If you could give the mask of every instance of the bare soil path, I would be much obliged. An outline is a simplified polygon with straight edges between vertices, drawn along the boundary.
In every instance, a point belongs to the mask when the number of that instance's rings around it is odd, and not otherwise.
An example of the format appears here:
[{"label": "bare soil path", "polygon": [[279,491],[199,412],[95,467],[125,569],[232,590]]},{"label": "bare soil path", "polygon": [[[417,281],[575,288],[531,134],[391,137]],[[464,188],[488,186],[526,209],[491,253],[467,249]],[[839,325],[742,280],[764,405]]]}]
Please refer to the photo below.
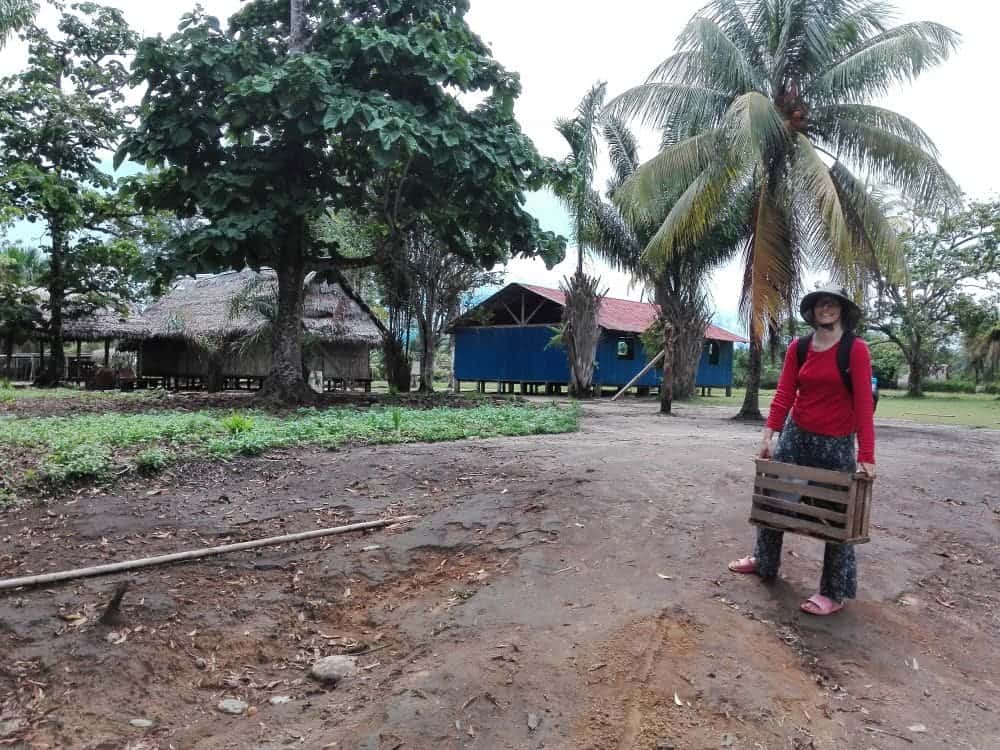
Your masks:
[{"label": "bare soil path", "polygon": [[[754,530],[746,524],[756,428],[729,421],[730,409],[684,408],[673,418],[657,417],[650,403],[588,404],[580,434],[288,453],[224,464],[193,464],[111,495],[87,494],[0,514],[0,574],[4,577],[142,556],[403,513],[422,516],[402,528],[332,538],[0,596],[0,746],[40,748],[330,748],[358,750],[553,748],[604,750],[811,748],[998,748],[1000,732],[1000,432],[878,422],[878,480],[873,543],[860,547],[860,598],[835,618],[812,619],[797,608],[818,582],[822,545],[788,535],[782,579],[772,586],[726,572],[725,562],[748,551]],[[360,673],[329,690],[307,677],[317,657],[361,650]],[[129,580],[118,623],[96,621],[120,580]],[[216,708],[222,698],[240,698],[250,706],[242,716],[223,715]]]}]

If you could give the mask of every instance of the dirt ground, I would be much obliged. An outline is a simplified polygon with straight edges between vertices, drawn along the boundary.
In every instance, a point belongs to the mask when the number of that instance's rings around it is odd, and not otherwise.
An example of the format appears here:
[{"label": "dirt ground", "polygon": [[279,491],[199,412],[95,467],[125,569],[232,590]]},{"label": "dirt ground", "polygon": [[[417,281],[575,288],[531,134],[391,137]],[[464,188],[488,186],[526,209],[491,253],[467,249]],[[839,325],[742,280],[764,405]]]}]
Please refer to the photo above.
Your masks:
[{"label": "dirt ground", "polygon": [[[911,425],[877,419],[879,471],[872,543],[860,547],[860,597],[836,617],[819,619],[799,613],[798,604],[818,583],[823,546],[814,540],[788,535],[781,581],[771,586],[726,572],[725,562],[749,551],[753,533],[746,521],[757,428],[729,421],[733,409],[680,408],[678,417],[659,418],[650,403],[588,404],[579,434],[336,450],[302,450],[224,464],[189,465],[146,483],[107,494],[82,494],[0,515],[0,577],[23,575],[406,513],[420,518],[393,529],[347,535],[0,595],[0,747],[107,749],[335,748],[357,750],[557,749],[578,750],[1000,748],[1000,432]],[[358,674],[329,689],[309,678],[307,669],[319,656],[361,652]],[[96,621],[120,581],[129,581],[118,623]],[[241,716],[223,715],[216,706],[224,698],[241,698],[250,708]]]}]

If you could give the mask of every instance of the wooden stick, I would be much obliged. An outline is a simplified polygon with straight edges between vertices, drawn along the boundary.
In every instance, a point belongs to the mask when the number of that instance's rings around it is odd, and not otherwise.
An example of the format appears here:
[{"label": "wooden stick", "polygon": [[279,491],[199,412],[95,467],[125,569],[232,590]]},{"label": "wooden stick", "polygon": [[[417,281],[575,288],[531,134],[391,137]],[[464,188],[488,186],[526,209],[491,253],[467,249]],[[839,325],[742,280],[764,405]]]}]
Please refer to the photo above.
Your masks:
[{"label": "wooden stick", "polygon": [[613,401],[617,399],[645,374],[664,356],[664,352],[663,350],[655,357],[634,377],[618,392],[610,399]]},{"label": "wooden stick", "polygon": [[265,546],[276,545],[361,530],[379,528],[415,519],[417,516],[402,516],[393,518],[314,530],[250,541],[186,551],[122,562],[50,573],[0,580],[0,590],[37,585],[86,577],[95,576],[182,561],[195,559]]}]

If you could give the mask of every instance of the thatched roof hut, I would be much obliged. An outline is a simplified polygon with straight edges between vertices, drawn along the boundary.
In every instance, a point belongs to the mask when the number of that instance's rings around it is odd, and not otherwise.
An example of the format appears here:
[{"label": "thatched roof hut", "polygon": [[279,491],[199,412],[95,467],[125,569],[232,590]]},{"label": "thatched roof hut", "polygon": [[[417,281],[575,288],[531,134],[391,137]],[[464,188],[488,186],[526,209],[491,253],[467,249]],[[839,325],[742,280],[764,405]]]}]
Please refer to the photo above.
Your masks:
[{"label": "thatched roof hut", "polygon": [[[233,301],[242,296],[260,299],[276,295],[277,276],[270,268],[259,271],[245,270],[178,280],[167,294],[143,311],[140,322],[149,332],[140,347],[141,374],[180,382],[219,383],[266,377],[270,368],[270,341],[268,336],[254,336],[270,324],[258,305],[244,304],[234,310]],[[364,301],[345,284],[322,281],[312,274],[306,279],[306,296],[304,306],[304,328],[309,338],[304,357],[304,366],[311,372],[321,372],[326,381],[367,382],[371,380],[370,349],[380,343],[384,327]]]},{"label": "thatched roof hut", "polygon": [[[250,310],[242,310],[235,318],[231,315],[232,301],[252,284],[256,294],[276,293],[276,275],[270,268],[260,271],[246,270],[178,280],[166,295],[149,306],[140,319],[150,338],[167,338],[192,340],[240,338],[256,332],[268,323],[264,317]],[[308,288],[304,308],[304,324],[307,332],[318,339],[326,342],[376,345],[381,339],[382,325],[365,303],[350,290],[336,283],[318,281],[313,276],[306,281]]]},{"label": "thatched roof hut", "polygon": [[[62,333],[64,341],[135,341],[148,337],[149,331],[142,321],[137,309],[133,308],[124,313],[111,307],[97,307],[83,302],[71,294],[64,304]],[[48,290],[44,288],[36,288],[31,291],[38,298],[43,320],[47,323],[50,318],[50,313],[47,307],[49,296]],[[39,335],[45,337],[41,331]]]}]

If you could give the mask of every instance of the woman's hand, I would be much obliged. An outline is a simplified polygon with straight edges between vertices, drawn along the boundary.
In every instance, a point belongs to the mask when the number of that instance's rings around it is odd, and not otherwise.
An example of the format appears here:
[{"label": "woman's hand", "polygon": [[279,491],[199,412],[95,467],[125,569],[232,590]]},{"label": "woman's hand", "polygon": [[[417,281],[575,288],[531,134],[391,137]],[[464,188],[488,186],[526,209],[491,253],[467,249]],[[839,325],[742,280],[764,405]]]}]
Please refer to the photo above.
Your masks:
[{"label": "woman's hand", "polygon": [[874,463],[857,462],[857,471],[866,474],[871,480],[875,479],[876,475],[876,467]]},{"label": "woman's hand", "polygon": [[770,459],[772,455],[772,446],[773,430],[769,428],[766,428],[762,436],[758,454],[759,459]]}]

